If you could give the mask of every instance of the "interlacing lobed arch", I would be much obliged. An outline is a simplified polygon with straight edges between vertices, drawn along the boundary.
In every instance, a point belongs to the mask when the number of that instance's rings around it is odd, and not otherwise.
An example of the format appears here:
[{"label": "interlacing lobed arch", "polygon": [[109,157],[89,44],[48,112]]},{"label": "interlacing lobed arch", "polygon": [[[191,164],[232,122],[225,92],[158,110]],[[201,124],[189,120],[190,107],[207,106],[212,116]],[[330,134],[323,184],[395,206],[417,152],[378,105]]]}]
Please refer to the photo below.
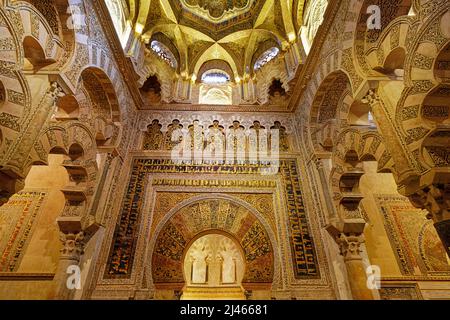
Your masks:
[{"label": "interlacing lobed arch", "polygon": [[[414,206],[427,209],[447,252],[449,247],[448,226],[448,178],[444,172],[448,170],[449,141],[448,136],[448,76],[449,4],[442,1],[430,1],[426,3],[415,1],[379,2],[383,16],[381,23],[383,27],[380,31],[367,30],[367,6],[372,3],[358,1],[353,13],[359,17],[357,21],[347,20],[340,29],[331,30],[337,41],[337,50],[324,54],[308,78],[298,116],[308,126],[301,130],[308,142],[305,148],[307,152],[314,153],[325,179],[329,179],[334,203],[330,210],[328,230],[341,247],[343,255],[349,259],[354,259],[347,246],[358,246],[362,238],[366,218],[360,210],[359,205],[363,197],[359,188],[360,177],[364,174],[363,161],[378,161],[378,172],[391,172],[397,184],[399,192],[408,197]],[[360,287],[354,287],[351,292],[367,299],[371,294]],[[337,11],[337,16],[345,17],[345,10]],[[364,116],[364,122],[359,117]]]},{"label": "interlacing lobed arch", "polygon": [[[128,105],[124,103],[130,96],[119,70],[118,65],[111,54],[111,49],[102,38],[86,43],[86,38],[98,25],[94,16],[82,21],[87,22],[80,30],[70,24],[94,7],[79,0],[13,1],[7,0],[0,7],[0,39],[2,46],[0,54],[0,192],[2,205],[24,188],[26,179],[33,166],[48,166],[51,153],[63,155],[62,167],[66,169],[70,183],[61,189],[65,202],[55,227],[61,238],[63,247],[61,259],[70,264],[78,265],[83,250],[77,249],[89,240],[104,221],[104,215],[97,210],[102,185],[107,175],[110,164],[127,144],[123,139],[122,126],[128,120]],[[53,295],[66,298],[70,295],[62,280]],[[64,267],[60,266],[63,273],[57,277],[65,275]]]}]

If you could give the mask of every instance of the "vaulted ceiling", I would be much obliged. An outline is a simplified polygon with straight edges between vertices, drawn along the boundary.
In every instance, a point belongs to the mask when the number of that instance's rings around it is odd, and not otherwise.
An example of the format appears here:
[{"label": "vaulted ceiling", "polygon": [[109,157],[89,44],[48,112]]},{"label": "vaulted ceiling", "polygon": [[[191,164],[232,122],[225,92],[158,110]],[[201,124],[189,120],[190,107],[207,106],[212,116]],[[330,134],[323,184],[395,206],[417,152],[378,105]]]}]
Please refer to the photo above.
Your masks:
[{"label": "vaulted ceiling", "polygon": [[143,30],[141,36],[149,42],[157,34],[167,36],[167,42],[171,42],[168,46],[176,47],[180,73],[191,74],[197,74],[203,64],[212,60],[222,60],[227,62],[231,68],[235,76],[242,76],[252,72],[255,57],[273,46],[283,49],[296,39],[303,14],[304,0],[159,0],[127,0],[130,15],[135,25],[139,24]]}]

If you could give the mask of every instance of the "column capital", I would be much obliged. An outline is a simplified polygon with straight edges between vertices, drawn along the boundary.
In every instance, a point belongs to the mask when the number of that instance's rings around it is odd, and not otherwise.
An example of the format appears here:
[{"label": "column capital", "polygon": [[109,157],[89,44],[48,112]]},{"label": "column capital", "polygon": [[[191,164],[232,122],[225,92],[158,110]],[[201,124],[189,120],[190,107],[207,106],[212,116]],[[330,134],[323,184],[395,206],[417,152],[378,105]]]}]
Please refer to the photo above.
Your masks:
[{"label": "column capital", "polygon": [[71,260],[79,262],[82,254],[84,253],[85,240],[85,236],[83,231],[76,233],[66,233],[60,232],[60,239],[64,247],[60,250],[61,254],[61,259],[66,260]]},{"label": "column capital", "polygon": [[112,150],[112,151],[107,153],[106,161],[109,165],[111,163],[113,159],[117,157],[119,153],[118,153],[116,149]]},{"label": "column capital", "polygon": [[431,219],[436,223],[445,220],[450,220],[450,184],[432,184],[422,188],[418,190],[414,193],[408,196],[415,207],[426,209],[429,213],[427,217]]},{"label": "column capital", "polygon": [[311,160],[315,163],[317,170],[319,170],[323,169],[324,165],[322,159],[317,157],[315,157]]},{"label": "column capital", "polygon": [[339,247],[341,255],[344,257],[344,261],[355,260],[363,260],[360,254],[362,250],[359,248],[364,241],[362,234],[348,234],[342,233],[335,239]]},{"label": "column capital", "polygon": [[408,196],[414,206],[428,210],[427,218],[432,219],[437,232],[449,257],[450,255],[450,184],[446,183],[437,183],[424,187]]}]

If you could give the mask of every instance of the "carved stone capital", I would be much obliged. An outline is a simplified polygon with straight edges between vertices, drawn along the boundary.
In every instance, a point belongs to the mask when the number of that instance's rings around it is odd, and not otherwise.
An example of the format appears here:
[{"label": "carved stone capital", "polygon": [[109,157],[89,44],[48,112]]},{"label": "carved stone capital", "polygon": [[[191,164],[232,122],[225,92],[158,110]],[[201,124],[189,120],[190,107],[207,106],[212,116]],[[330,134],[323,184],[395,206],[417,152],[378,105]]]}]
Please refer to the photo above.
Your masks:
[{"label": "carved stone capital", "polygon": [[428,212],[427,218],[432,219],[437,232],[449,256],[450,256],[450,184],[446,183],[447,184],[433,184],[422,189],[409,196],[409,198],[415,207],[426,209]]},{"label": "carved stone capital", "polygon": [[342,233],[337,237],[336,241],[339,246],[340,252],[343,256],[345,261],[354,260],[362,260],[361,253],[360,245],[364,242],[362,234],[346,234]]},{"label": "carved stone capital", "polygon": [[54,107],[56,102],[57,102],[58,98],[62,97],[65,95],[62,88],[59,86],[57,82],[51,82],[49,87],[47,89],[40,103],[40,108],[45,108],[43,109],[47,110],[52,107]]},{"label": "carved stone capital", "polygon": [[60,233],[60,239],[64,247],[61,250],[61,259],[66,260],[72,260],[78,262],[80,261],[80,258],[84,251],[85,241],[85,237],[83,231],[76,233]]},{"label": "carved stone capital", "polygon": [[362,100],[362,102],[369,104],[371,106],[372,106],[380,102],[380,98],[376,92],[372,89],[370,89],[367,94]]}]

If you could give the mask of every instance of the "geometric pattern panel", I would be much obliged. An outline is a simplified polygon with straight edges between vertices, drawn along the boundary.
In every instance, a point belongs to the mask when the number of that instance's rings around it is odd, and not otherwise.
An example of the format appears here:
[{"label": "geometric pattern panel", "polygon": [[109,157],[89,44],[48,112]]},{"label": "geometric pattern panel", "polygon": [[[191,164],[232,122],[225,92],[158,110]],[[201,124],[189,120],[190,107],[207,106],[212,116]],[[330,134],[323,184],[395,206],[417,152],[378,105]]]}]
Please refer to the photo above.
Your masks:
[{"label": "geometric pattern panel", "polygon": [[[129,181],[113,236],[104,277],[109,278],[130,278],[132,270],[138,236],[138,232],[141,222],[143,205],[148,174],[157,173],[174,173],[179,174],[183,173],[198,174],[223,174],[235,179],[237,175],[255,174],[262,173],[262,169],[266,169],[264,165],[246,164],[177,164],[170,160],[141,158],[136,158],[133,162]],[[281,178],[286,198],[284,199],[287,210],[289,238],[293,260],[295,279],[312,279],[321,278],[313,239],[303,201],[301,190],[301,180],[296,159],[287,160],[281,160],[278,174]]]},{"label": "geometric pattern panel", "polygon": [[405,275],[436,275],[440,274],[447,275],[450,271],[450,265],[445,250],[433,225],[432,220],[427,219],[425,210],[418,209],[413,206],[406,197],[391,195],[375,195],[375,199],[379,210],[382,214],[386,231],[401,271]]},{"label": "geometric pattern panel", "polygon": [[26,248],[31,237],[36,218],[42,206],[44,200],[46,196],[46,192],[33,192],[21,191],[11,197],[7,203],[0,207],[0,272],[12,272],[17,270]]}]

